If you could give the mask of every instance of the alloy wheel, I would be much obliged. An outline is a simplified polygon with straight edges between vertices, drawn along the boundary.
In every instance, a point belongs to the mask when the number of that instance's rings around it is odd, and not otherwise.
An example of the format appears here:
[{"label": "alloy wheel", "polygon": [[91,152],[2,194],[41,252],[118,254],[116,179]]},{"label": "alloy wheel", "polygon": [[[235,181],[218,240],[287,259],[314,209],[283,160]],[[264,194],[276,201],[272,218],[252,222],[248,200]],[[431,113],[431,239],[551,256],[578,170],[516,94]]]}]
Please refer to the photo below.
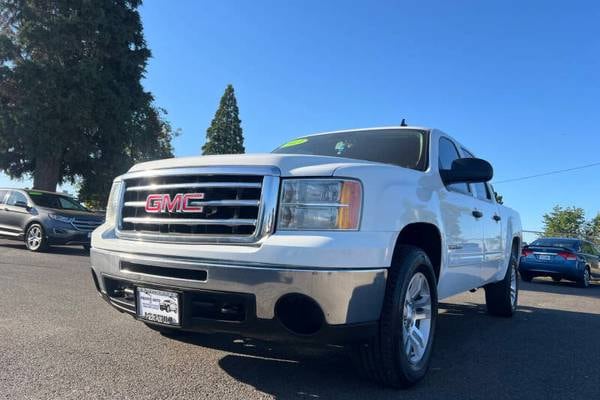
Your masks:
[{"label": "alloy wheel", "polygon": [[27,243],[29,248],[33,250],[37,250],[40,246],[42,242],[42,232],[40,227],[36,225],[30,228],[27,235]]},{"label": "alloy wheel", "polygon": [[510,289],[510,295],[511,305],[514,309],[516,305],[517,295],[517,276],[516,267],[513,265],[511,265]]},{"label": "alloy wheel", "polygon": [[409,283],[403,306],[403,341],[402,346],[411,364],[416,364],[422,360],[427,348],[431,331],[431,294],[429,284],[424,274],[418,272],[413,275]]}]

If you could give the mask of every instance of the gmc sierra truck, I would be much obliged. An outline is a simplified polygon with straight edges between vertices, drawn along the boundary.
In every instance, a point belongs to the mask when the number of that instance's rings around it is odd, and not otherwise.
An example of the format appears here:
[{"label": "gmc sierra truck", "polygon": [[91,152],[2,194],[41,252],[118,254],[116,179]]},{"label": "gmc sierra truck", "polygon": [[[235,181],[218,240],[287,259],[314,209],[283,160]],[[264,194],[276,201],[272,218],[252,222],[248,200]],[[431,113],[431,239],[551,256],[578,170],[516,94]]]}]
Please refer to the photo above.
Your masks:
[{"label": "gmc sierra truck", "polygon": [[497,203],[490,183],[493,173],[490,163],[477,158],[459,142],[439,130],[414,127],[388,127],[323,133],[293,139],[269,154],[226,155],[171,159],[138,164],[113,181],[105,222],[92,235],[91,265],[95,286],[107,303],[167,335],[182,331],[236,334],[271,340],[341,344],[350,349],[367,376],[391,387],[406,387],[420,380],[428,370],[435,334],[438,300],[472,289],[484,288],[488,313],[509,318],[516,311],[518,295],[517,263],[522,241],[520,217],[516,212]]}]

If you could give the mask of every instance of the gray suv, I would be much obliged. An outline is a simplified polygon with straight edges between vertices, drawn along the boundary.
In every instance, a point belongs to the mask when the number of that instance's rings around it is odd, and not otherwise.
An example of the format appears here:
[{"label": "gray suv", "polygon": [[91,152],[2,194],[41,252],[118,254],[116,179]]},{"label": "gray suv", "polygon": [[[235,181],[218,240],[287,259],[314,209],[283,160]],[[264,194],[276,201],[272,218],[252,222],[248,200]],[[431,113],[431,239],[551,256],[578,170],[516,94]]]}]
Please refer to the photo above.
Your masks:
[{"label": "gray suv", "polygon": [[35,190],[5,189],[0,188],[0,237],[4,237],[24,241],[28,249],[32,251],[42,251],[51,245],[79,244],[89,251],[91,232],[104,222],[104,216],[92,212],[70,197],[62,194]]}]

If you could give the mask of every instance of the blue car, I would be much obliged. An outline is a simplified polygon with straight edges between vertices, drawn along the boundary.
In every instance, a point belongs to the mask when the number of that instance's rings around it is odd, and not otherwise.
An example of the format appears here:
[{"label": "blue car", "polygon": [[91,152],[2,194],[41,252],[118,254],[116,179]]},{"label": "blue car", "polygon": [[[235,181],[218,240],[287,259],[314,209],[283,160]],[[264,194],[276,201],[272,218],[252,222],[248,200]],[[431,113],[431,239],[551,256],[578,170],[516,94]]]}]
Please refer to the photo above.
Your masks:
[{"label": "blue car", "polygon": [[592,280],[600,279],[600,252],[595,245],[586,240],[569,238],[541,238],[526,246],[522,250],[519,269],[522,280],[529,282],[536,276],[550,276],[556,283],[563,279],[577,282],[582,287],[588,287]]}]

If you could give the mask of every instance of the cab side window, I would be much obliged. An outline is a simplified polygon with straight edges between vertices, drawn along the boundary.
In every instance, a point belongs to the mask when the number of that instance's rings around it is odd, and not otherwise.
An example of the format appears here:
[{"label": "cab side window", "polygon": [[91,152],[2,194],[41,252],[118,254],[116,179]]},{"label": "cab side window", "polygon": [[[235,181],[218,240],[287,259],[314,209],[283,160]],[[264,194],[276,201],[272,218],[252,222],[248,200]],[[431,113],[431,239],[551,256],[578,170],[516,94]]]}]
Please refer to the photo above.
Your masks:
[{"label": "cab side window", "polygon": [[0,205],[3,204],[4,204],[4,202],[6,195],[9,192],[6,190],[0,190]]},{"label": "cab side window", "polygon": [[[442,137],[439,142],[439,159],[438,161],[440,170],[447,170],[451,169],[452,163],[455,160],[461,158],[457,149],[453,142],[446,138]],[[460,183],[456,184],[447,185],[447,189],[453,191],[465,194],[470,195],[469,186],[465,183]]]},{"label": "cab side window", "polygon": [[21,202],[27,204],[27,198],[21,193],[16,191],[12,191],[7,201],[7,205],[15,206],[18,202]]}]

